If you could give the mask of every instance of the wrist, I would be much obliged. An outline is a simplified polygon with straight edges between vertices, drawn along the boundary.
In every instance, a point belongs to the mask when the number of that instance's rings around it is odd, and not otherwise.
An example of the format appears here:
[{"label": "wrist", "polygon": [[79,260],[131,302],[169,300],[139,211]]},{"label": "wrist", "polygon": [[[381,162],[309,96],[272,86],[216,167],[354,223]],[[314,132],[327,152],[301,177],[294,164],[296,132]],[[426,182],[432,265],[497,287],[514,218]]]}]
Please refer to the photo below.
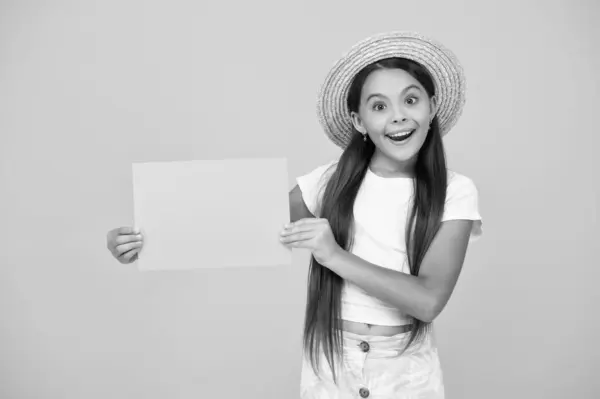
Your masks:
[{"label": "wrist", "polygon": [[340,267],[340,265],[344,263],[344,260],[348,253],[347,251],[346,251],[342,248],[338,246],[326,264],[322,265],[324,266],[333,271],[334,271]]}]

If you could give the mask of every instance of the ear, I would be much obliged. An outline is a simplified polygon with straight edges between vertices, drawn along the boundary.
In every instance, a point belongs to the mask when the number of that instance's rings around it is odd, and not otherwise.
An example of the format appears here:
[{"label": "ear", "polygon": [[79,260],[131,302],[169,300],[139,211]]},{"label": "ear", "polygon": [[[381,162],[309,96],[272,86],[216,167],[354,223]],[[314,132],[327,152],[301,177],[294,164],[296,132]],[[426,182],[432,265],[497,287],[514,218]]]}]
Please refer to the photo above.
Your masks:
[{"label": "ear", "polygon": [[437,98],[438,97],[434,96],[430,98],[430,121],[433,120],[433,119],[437,113],[438,109],[438,103]]},{"label": "ear", "polygon": [[351,111],[351,117],[352,123],[354,127],[359,133],[364,134],[366,133],[366,130],[358,113],[353,111],[352,113]]}]

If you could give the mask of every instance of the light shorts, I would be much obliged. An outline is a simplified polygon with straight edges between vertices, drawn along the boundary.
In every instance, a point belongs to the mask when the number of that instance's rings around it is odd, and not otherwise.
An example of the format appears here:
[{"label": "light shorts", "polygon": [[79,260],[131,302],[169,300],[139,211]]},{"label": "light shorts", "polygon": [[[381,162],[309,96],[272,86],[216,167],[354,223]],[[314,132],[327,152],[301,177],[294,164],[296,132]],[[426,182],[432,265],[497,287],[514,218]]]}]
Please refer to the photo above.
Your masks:
[{"label": "light shorts", "polygon": [[301,399],[360,399],[364,398],[383,399],[444,399],[443,377],[437,349],[432,341],[431,331],[420,343],[414,344],[401,355],[399,355],[411,336],[409,331],[389,337],[368,335],[360,335],[344,331],[343,350],[344,365],[336,364],[336,376],[338,380],[338,387],[334,384],[331,371],[323,353],[319,364],[321,379],[315,375],[307,357],[303,358],[300,395]]}]

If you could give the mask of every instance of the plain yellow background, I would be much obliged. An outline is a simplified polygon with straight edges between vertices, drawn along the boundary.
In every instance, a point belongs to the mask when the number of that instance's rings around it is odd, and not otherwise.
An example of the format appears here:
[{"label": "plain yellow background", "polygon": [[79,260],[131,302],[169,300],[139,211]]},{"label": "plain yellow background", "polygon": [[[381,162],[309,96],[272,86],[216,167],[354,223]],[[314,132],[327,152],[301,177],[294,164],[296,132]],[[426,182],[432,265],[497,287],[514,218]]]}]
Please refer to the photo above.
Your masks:
[{"label": "plain yellow background", "polygon": [[9,399],[34,398],[292,398],[298,394],[301,337],[308,256],[295,251],[292,268],[141,273],[112,259],[104,244],[107,230],[132,223],[131,162],[282,156],[289,158],[289,189],[296,177],[337,156],[340,151],[324,137],[315,115],[316,92],[332,64],[354,43],[372,34],[390,30],[414,30],[436,38],[453,50],[464,64],[468,83],[467,103],[461,120],[445,140],[450,167],[472,178],[478,186],[485,232],[483,239],[471,246],[458,287],[436,324],[448,399],[591,398],[600,396],[598,294],[598,135],[600,10],[597,1],[272,1],[52,1],[2,1],[0,9],[0,397]]}]

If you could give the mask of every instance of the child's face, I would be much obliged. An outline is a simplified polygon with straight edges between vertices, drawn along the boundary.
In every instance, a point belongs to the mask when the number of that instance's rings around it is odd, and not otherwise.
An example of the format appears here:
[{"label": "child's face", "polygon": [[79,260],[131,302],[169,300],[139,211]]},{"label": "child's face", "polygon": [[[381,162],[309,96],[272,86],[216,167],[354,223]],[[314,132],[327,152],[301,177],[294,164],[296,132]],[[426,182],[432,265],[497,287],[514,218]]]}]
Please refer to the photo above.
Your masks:
[{"label": "child's face", "polygon": [[[376,146],[379,157],[383,156],[396,163],[405,163],[416,159],[415,155],[419,152],[427,136],[430,122],[435,113],[435,99],[430,99],[422,85],[406,71],[399,69],[384,69],[373,71],[366,80],[362,90],[358,114],[354,113],[352,117],[355,128],[362,133],[367,132],[369,136]],[[394,141],[389,136],[398,133],[403,135],[410,132],[410,136],[402,141]]]}]

